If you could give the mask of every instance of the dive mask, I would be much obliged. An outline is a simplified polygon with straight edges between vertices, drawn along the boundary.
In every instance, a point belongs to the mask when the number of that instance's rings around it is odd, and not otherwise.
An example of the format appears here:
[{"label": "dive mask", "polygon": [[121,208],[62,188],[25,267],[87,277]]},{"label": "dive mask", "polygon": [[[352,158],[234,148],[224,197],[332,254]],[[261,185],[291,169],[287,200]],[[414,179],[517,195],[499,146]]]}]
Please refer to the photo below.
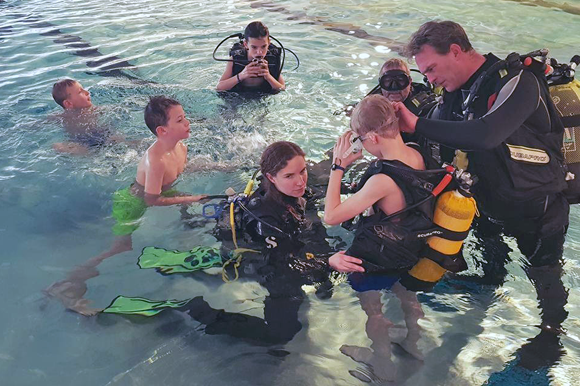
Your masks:
[{"label": "dive mask", "polygon": [[351,153],[355,153],[355,154],[363,150],[363,144],[362,142],[365,138],[361,136],[356,136],[352,135],[350,140],[351,144],[351,145],[347,150],[342,156],[342,158],[344,158],[348,157]]},{"label": "dive mask", "polygon": [[403,90],[410,84],[411,80],[409,75],[405,71],[401,70],[387,70],[379,79],[379,84],[381,88],[387,91],[391,92],[395,92]]}]

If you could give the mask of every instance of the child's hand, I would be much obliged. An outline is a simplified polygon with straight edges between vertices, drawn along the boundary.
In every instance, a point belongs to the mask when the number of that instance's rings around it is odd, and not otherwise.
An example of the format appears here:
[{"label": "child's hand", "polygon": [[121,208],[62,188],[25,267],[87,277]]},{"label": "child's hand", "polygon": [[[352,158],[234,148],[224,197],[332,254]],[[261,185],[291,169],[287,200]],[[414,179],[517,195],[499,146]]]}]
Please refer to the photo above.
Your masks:
[{"label": "child's hand", "polygon": [[206,195],[191,195],[193,196],[188,196],[188,203],[190,203],[197,202],[206,198],[208,196]]},{"label": "child's hand", "polygon": [[262,59],[257,62],[260,69],[259,76],[264,77],[269,75],[268,63],[266,59]]},{"label": "child's hand", "polygon": [[352,131],[346,131],[338,140],[334,148],[333,153],[333,159],[335,163],[345,168],[355,161],[362,158],[362,150],[357,153],[351,153],[344,157],[346,152],[348,151],[351,146],[351,139],[354,134]]},{"label": "child's hand", "polygon": [[257,62],[250,62],[249,64],[245,66],[244,70],[239,74],[241,79],[253,78],[260,77],[260,73],[262,72],[260,64]]}]

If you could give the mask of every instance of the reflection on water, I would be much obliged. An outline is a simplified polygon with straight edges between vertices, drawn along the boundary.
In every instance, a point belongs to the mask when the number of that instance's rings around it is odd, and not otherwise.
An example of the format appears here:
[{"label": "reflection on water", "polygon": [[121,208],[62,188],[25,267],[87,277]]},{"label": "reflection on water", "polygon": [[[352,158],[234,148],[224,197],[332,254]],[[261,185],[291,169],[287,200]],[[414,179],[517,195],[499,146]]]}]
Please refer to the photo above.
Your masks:
[{"label": "reflection on water", "polygon": [[[369,348],[372,344],[365,331],[366,315],[347,283],[336,284],[331,300],[319,299],[308,286],[300,288],[307,300],[290,306],[295,324],[288,342],[262,348],[232,337],[207,334],[198,322],[176,310],[147,320],[106,315],[88,319],[65,311],[57,302],[46,302],[41,290],[64,277],[70,268],[99,253],[112,242],[110,209],[112,193],[133,181],[137,161],[152,140],[143,122],[142,109],[151,94],[168,94],[180,100],[192,121],[192,135],[188,142],[191,159],[197,165],[219,162],[240,165],[236,172],[198,172],[185,176],[178,187],[186,192],[221,193],[231,186],[241,192],[264,146],[277,139],[297,141],[314,161],[322,159],[348,121],[332,112],[363,97],[364,92],[374,87],[381,62],[396,55],[410,34],[423,22],[434,17],[462,22],[478,50],[503,55],[515,50],[523,52],[546,46],[561,61],[577,54],[578,4],[574,2],[474,0],[467,8],[449,0],[429,2],[377,1],[221,1],[207,3],[139,0],[130,2],[62,1],[49,2],[9,0],[0,3],[0,233],[5,252],[0,264],[3,316],[0,320],[0,376],[6,384],[112,385],[145,384],[360,385],[348,370],[365,374],[366,370],[339,351],[343,344]],[[580,272],[576,252],[580,244],[578,209],[573,207],[562,272],[522,270],[515,240],[507,238],[486,252],[471,242],[470,275],[487,269],[473,264],[492,253],[510,258],[500,282],[490,285],[458,278],[440,284],[433,293],[418,295],[426,317],[418,322],[423,331],[417,347],[426,354],[422,363],[392,345],[392,360],[399,373],[399,384],[435,385],[570,384],[579,376],[580,340],[577,336]],[[195,245],[217,245],[206,229],[185,227],[177,208],[150,208],[134,238],[134,252],[124,252],[102,263],[99,276],[88,280],[88,295],[96,307],[105,307],[117,294],[162,299],[186,299],[201,296],[213,309],[263,320],[269,292],[251,279],[224,285],[219,278],[206,275],[167,277],[135,267],[138,251],[147,246],[186,250]],[[223,71],[223,64],[211,61],[211,52],[223,37],[242,30],[248,20],[263,19],[275,36],[300,56],[302,66],[293,73],[289,61],[285,67],[288,92],[248,101],[237,96],[222,97],[212,90]],[[52,144],[68,139],[59,121],[50,119],[61,111],[52,100],[49,91],[56,78],[74,77],[87,87],[113,129],[136,143],[110,145],[81,158],[54,153]],[[384,315],[393,322],[391,340],[406,336],[405,316],[394,293],[383,294]],[[329,229],[329,234],[347,237],[343,230]]]}]

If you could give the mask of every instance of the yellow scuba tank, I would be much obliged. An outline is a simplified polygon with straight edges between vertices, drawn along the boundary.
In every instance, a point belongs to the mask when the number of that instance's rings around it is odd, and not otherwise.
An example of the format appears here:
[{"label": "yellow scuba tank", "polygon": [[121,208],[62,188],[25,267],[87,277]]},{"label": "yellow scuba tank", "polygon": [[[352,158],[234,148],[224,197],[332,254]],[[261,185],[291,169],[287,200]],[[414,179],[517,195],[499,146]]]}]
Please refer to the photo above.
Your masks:
[{"label": "yellow scuba tank", "polygon": [[559,113],[565,128],[563,144],[563,152],[566,164],[569,172],[566,178],[568,183],[568,188],[564,192],[567,198],[570,203],[580,203],[580,81],[575,79],[565,84],[552,85],[549,87],[551,96],[555,106]]},{"label": "yellow scuba tank", "polygon": [[[449,270],[456,272],[467,269],[461,253],[463,242],[468,233],[477,210],[476,202],[467,189],[462,189],[448,191],[441,194],[436,203],[433,221],[436,225],[444,229],[427,238],[427,246],[425,254],[413,268],[401,278],[401,282],[408,290],[430,290],[442,277]],[[463,173],[465,178],[471,183],[471,178],[468,173]]]}]

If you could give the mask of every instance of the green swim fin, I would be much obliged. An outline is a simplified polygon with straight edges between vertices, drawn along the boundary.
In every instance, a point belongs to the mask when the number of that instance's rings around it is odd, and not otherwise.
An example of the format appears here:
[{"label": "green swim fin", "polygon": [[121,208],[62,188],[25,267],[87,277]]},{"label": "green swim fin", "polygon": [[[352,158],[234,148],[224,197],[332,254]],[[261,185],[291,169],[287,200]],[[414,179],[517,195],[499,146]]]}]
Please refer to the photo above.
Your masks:
[{"label": "green swim fin", "polygon": [[107,313],[129,315],[154,316],[169,308],[180,308],[187,304],[192,299],[180,300],[176,300],[156,301],[140,297],[126,297],[121,295],[116,297],[109,306],[104,309],[101,313]]},{"label": "green swim fin", "polygon": [[198,246],[188,251],[167,250],[163,248],[149,247],[144,248],[138,262],[139,267],[143,269],[150,268],[157,268],[164,273],[186,273],[218,266],[222,266],[223,260],[218,248],[207,247],[203,246]]}]

